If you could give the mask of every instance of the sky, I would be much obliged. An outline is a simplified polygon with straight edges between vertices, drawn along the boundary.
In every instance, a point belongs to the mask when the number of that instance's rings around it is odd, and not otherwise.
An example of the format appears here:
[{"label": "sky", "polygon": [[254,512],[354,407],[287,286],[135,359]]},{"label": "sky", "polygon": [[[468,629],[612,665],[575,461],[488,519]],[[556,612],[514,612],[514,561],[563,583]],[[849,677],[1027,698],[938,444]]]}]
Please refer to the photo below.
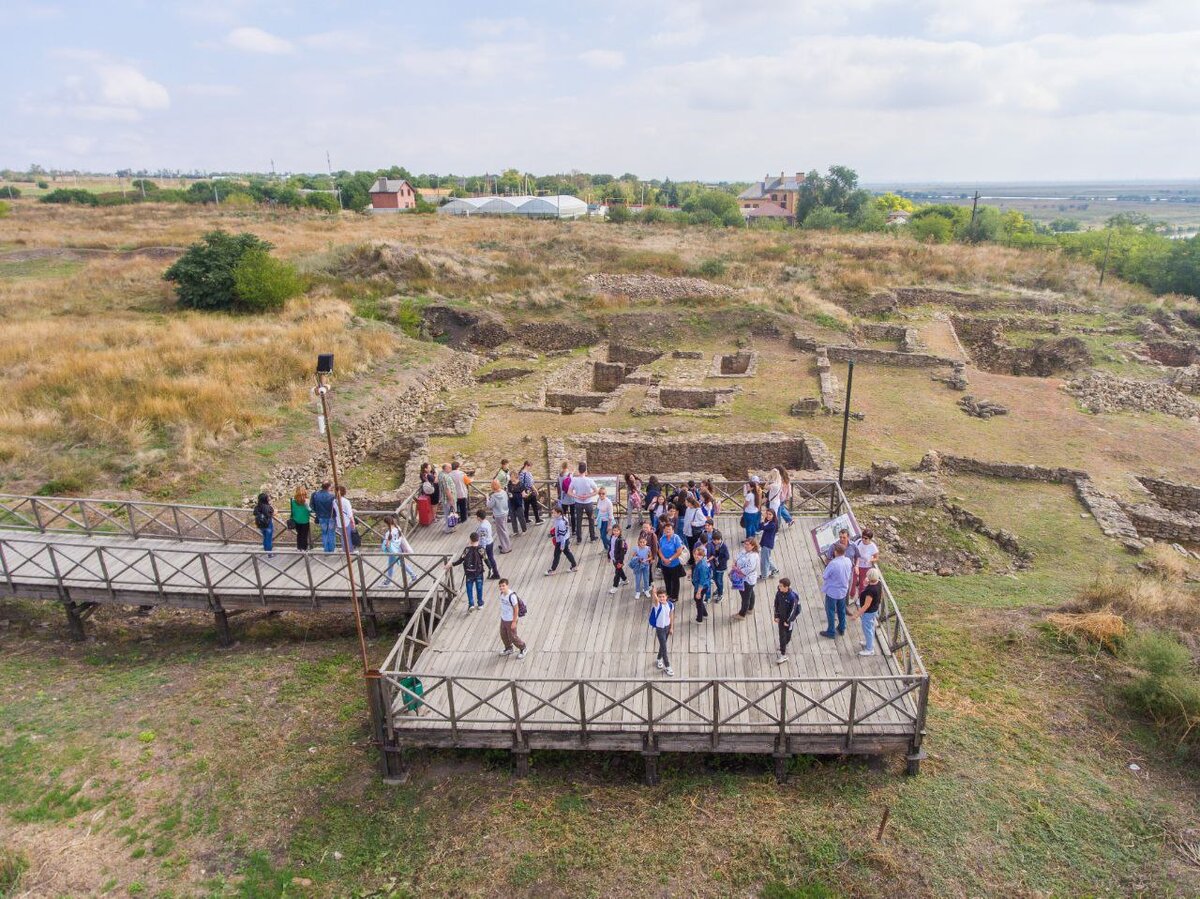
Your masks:
[{"label": "sky", "polygon": [[235,170],[324,171],[327,151],[335,169],[372,169],[398,164],[416,172],[632,172],[643,178],[739,180],[849,164],[865,182],[1144,179],[1200,178],[1200,0],[622,0],[506,3],[343,0],[107,0],[103,3],[5,0],[5,42],[0,57],[0,165],[14,168]]}]

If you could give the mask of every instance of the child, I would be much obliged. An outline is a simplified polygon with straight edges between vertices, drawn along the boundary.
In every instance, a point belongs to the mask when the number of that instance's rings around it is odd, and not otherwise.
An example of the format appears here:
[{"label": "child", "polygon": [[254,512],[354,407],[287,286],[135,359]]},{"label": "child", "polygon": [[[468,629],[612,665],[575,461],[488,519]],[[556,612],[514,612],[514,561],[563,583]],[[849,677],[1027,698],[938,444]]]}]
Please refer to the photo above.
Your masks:
[{"label": "child", "polygon": [[570,564],[569,572],[575,572],[577,568],[577,562],[570,550],[571,527],[561,507],[556,505],[553,510],[550,531],[551,539],[554,545],[554,555],[551,567],[545,572],[546,576],[553,575],[557,569],[561,556],[565,555]]},{"label": "child", "polygon": [[[381,550],[388,554],[388,562],[383,583],[388,586],[393,585],[393,572],[397,563],[402,561],[402,557],[413,552],[412,546],[399,528],[396,516],[391,514],[384,516],[385,529],[381,544]],[[403,567],[410,581],[415,578],[415,573],[411,565],[407,561],[403,561]]]},{"label": "child", "polygon": [[469,535],[469,544],[464,549],[458,559],[451,563],[446,563],[446,569],[450,568],[451,564],[463,566],[463,570],[468,601],[468,612],[474,611],[476,596],[478,600],[478,608],[482,609],[484,605],[483,598],[483,587],[485,563],[484,553],[479,545],[479,535],[476,531]]},{"label": "child", "polygon": [[706,605],[711,596],[712,586],[712,571],[711,566],[707,559],[704,545],[696,545],[693,555],[695,564],[692,574],[693,594],[697,615],[696,622],[703,622],[708,616]]},{"label": "child", "polygon": [[778,569],[773,564],[771,558],[775,543],[778,527],[778,523],[775,513],[768,508],[762,512],[762,522],[759,534],[760,556],[760,579],[767,579],[779,573]]},{"label": "child", "polygon": [[[735,561],[736,573],[741,576],[737,579],[741,582],[740,591],[742,600],[739,612],[735,613],[738,619],[745,619],[749,613],[753,611],[755,602],[755,585],[759,577],[759,570],[760,560],[758,542],[753,538],[747,538],[743,544],[743,550]],[[731,584],[735,580],[731,574]]]},{"label": "child", "polygon": [[654,601],[650,609],[649,618],[649,624],[655,630],[658,646],[658,651],[656,657],[656,667],[664,672],[669,677],[674,676],[674,671],[670,665],[667,644],[668,639],[673,631],[673,620],[674,604],[668,600],[666,589],[662,586],[654,588]]},{"label": "child", "polygon": [[607,552],[609,548],[609,529],[615,527],[615,519],[613,502],[607,495],[606,487],[600,487],[598,491],[597,516],[600,527],[600,536],[602,544]]},{"label": "child", "polygon": [[650,538],[644,532],[638,535],[637,544],[630,562],[630,566],[634,573],[635,581],[635,599],[641,598],[643,594],[648,598],[650,597],[650,577],[652,561],[652,555],[650,546],[648,542]]},{"label": "child", "polygon": [[627,582],[628,578],[624,569],[624,565],[627,549],[627,545],[622,535],[622,531],[619,525],[614,522],[611,539],[607,541],[609,555],[614,567],[614,576],[613,583],[609,591],[610,595],[616,593],[621,582]]},{"label": "child", "polygon": [[800,611],[800,601],[797,593],[791,589],[791,584],[789,578],[781,578],[778,585],[774,605],[774,617],[778,626],[779,644],[779,653],[776,663],[783,664],[788,661],[787,650],[792,634],[794,622]]},{"label": "child", "polygon": [[720,531],[712,530],[709,543],[706,548],[706,553],[710,559],[716,595],[714,600],[715,604],[721,602],[724,594],[725,576],[730,560],[730,550],[724,542]]}]

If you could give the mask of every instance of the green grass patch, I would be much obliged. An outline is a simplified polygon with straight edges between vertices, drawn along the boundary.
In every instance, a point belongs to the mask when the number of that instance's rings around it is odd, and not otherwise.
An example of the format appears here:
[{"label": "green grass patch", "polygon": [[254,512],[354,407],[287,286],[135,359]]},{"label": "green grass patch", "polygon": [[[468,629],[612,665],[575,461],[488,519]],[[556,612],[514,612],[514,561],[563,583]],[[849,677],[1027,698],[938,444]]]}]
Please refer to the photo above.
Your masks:
[{"label": "green grass patch", "polygon": [[83,261],[49,257],[15,261],[0,261],[0,281],[42,278],[61,278],[69,276],[80,270],[84,265]]}]

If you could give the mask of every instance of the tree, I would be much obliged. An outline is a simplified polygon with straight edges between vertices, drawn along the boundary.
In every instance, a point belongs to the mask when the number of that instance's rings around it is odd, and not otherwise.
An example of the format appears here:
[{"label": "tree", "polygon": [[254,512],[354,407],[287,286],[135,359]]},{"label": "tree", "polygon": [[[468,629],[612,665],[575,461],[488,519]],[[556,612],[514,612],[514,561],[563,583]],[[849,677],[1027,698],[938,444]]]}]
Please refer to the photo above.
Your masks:
[{"label": "tree", "polygon": [[928,215],[923,217],[911,219],[908,225],[909,233],[919,241],[937,243],[949,243],[953,235],[951,220],[940,215]]},{"label": "tree", "polygon": [[4,218],[8,216],[11,212],[11,205],[6,201],[0,200],[0,218]]},{"label": "tree", "polygon": [[305,202],[308,207],[329,213],[335,213],[339,212],[341,208],[337,196],[331,193],[316,192],[308,194],[305,198]]},{"label": "tree", "polygon": [[828,206],[817,206],[803,219],[803,228],[808,229],[818,230],[845,229],[850,225],[850,218],[846,213],[838,212]]},{"label": "tree", "polygon": [[731,194],[716,190],[705,190],[690,197],[683,203],[683,211],[689,214],[689,221],[694,224],[722,224],[726,226],[740,226],[745,223],[736,198]]},{"label": "tree", "polygon": [[250,233],[231,234],[222,230],[216,230],[206,234],[164,272],[163,279],[175,283],[180,306],[204,310],[259,311],[274,307],[303,288],[293,267],[270,257],[271,244]]},{"label": "tree", "polygon": [[915,207],[912,201],[904,197],[898,195],[892,192],[887,192],[874,198],[874,202],[877,207],[886,214],[896,211],[912,212]]},{"label": "tree", "polygon": [[615,203],[608,206],[607,217],[607,221],[614,224],[623,224],[629,222],[633,216],[627,206],[623,203]]}]

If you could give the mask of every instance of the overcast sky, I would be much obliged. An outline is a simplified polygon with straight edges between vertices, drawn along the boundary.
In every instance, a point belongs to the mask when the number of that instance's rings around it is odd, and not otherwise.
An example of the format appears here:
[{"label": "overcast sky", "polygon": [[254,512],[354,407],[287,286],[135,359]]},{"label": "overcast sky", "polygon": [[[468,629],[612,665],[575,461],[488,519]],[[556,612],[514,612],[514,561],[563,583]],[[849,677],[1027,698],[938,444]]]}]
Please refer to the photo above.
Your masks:
[{"label": "overcast sky", "polygon": [[0,70],[0,167],[217,169],[321,171],[328,149],[335,169],[403,165],[416,172],[483,172],[512,167],[541,173],[574,169],[657,177],[743,180],[841,163],[857,168],[864,181],[1200,178],[1200,0],[604,0],[600,2],[432,2],[172,0],[40,3],[6,0]]}]

